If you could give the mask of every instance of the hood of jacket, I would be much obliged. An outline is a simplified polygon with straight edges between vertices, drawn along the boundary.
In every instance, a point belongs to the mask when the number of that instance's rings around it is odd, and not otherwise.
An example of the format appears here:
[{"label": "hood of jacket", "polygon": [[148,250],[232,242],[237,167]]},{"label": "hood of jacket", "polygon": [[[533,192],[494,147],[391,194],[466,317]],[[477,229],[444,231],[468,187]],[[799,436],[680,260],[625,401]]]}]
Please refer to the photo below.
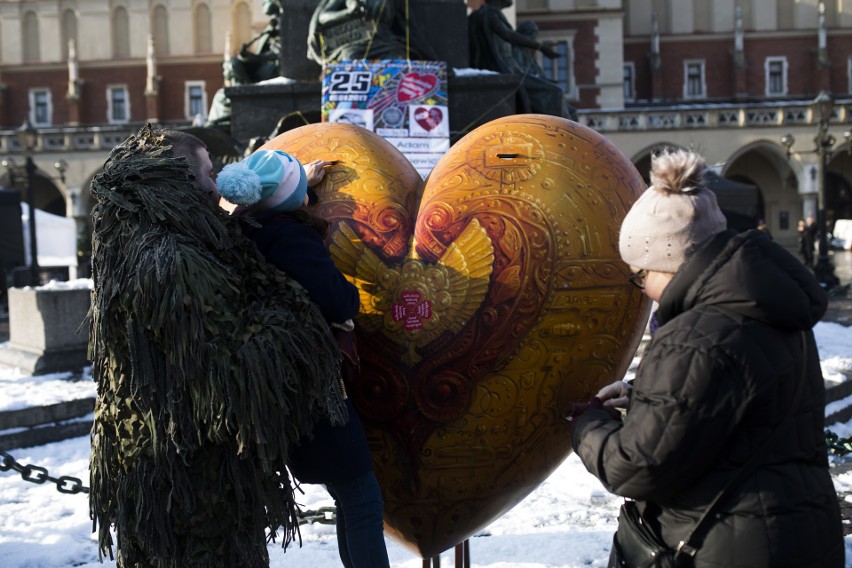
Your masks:
[{"label": "hood of jacket", "polygon": [[667,287],[660,299],[657,316],[661,326],[681,313],[699,306],[725,309],[779,328],[794,330],[810,329],[821,319],[827,309],[827,295],[810,271],[790,253],[767,237],[762,231],[753,230],[742,233],[727,231],[720,233],[698,248],[686,261]]}]

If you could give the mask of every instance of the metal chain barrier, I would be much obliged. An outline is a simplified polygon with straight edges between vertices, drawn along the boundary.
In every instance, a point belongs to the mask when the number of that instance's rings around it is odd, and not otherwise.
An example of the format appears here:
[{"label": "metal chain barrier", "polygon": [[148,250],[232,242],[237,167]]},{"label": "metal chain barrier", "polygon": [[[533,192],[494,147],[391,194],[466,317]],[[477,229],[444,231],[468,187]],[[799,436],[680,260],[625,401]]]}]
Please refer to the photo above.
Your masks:
[{"label": "metal chain barrier", "polygon": [[6,471],[13,470],[21,474],[22,478],[27,481],[37,484],[42,484],[47,481],[55,484],[58,492],[66,494],[89,493],[89,488],[84,486],[79,478],[68,476],[54,477],[50,476],[46,468],[33,465],[23,465],[17,462],[13,456],[4,451],[0,451],[0,455],[2,455],[2,464],[0,464],[0,471],[4,472]]},{"label": "metal chain barrier", "polygon": [[[23,465],[16,461],[12,455],[4,451],[0,451],[2,458],[0,465],[0,473],[13,470],[21,474],[22,479],[37,484],[48,482],[54,483],[58,491],[65,494],[89,493],[89,488],[84,486],[79,478],[70,476],[52,477],[46,468],[30,464]],[[315,510],[300,511],[298,515],[300,525],[317,523],[324,524],[336,524],[336,507],[321,507]]]},{"label": "metal chain barrier", "polygon": [[312,524],[316,523],[325,524],[336,524],[336,507],[321,507],[316,510],[312,510],[300,511],[298,515],[300,525],[305,524]]},{"label": "metal chain barrier", "polygon": [[839,456],[844,456],[852,452],[852,437],[841,438],[836,434],[829,430],[825,430],[826,438],[826,443],[830,453]]}]

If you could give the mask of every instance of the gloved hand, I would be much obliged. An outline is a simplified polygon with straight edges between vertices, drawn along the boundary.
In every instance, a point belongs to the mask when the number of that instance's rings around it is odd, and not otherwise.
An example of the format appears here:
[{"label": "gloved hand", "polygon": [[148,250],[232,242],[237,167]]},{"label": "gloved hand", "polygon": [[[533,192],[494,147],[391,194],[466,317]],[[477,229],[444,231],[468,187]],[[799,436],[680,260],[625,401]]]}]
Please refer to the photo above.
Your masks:
[{"label": "gloved hand", "polygon": [[587,411],[591,409],[603,410],[610,416],[615,419],[621,420],[621,414],[613,407],[609,407],[605,406],[602,400],[596,396],[591,399],[588,403],[576,403],[571,405],[566,413],[565,418],[567,421],[571,422],[578,418]]},{"label": "gloved hand", "polygon": [[602,402],[604,407],[621,408],[627,408],[629,401],[629,396],[632,389],[631,385],[623,381],[617,381],[602,388],[596,395]]}]

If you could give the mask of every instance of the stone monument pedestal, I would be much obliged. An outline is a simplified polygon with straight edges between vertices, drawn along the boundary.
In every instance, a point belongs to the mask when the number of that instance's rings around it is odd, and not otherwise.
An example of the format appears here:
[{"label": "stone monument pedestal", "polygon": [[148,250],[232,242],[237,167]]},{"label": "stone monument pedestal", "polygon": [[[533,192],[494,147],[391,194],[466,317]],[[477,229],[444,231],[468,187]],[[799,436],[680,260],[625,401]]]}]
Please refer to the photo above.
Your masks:
[{"label": "stone monument pedestal", "polygon": [[[231,136],[244,143],[252,138],[269,136],[280,119],[289,114],[298,111],[305,113],[306,118],[317,117],[321,107],[322,89],[320,81],[299,81],[290,83],[273,83],[237,86],[226,88],[225,92],[231,102]],[[479,74],[448,77],[449,114],[452,143],[474,128],[501,117],[516,114],[516,102],[515,95],[520,83],[520,77],[516,75],[500,74]]]},{"label": "stone monument pedestal", "polygon": [[[468,17],[466,4],[460,0],[411,0],[409,18],[412,43],[428,49],[434,59],[446,62],[449,76],[448,91],[451,137],[453,143],[469,131],[492,120],[517,113],[516,93],[520,85],[520,76],[491,74],[453,75],[451,69],[469,69]],[[245,145],[255,137],[270,137],[280,119],[295,112],[302,112],[308,122],[318,122],[322,101],[321,66],[309,59],[307,51],[308,32],[312,16],[317,7],[317,0],[281,0],[282,14],[279,21],[281,36],[280,75],[293,82],[271,80],[265,83],[227,87],[224,92],[230,102],[230,135]]]},{"label": "stone monument pedestal", "polygon": [[87,366],[88,325],[82,325],[90,306],[91,290],[84,288],[66,289],[28,288],[12,288],[8,290],[9,310],[9,342],[0,346],[0,365],[15,367],[34,375],[65,371],[75,371]]}]

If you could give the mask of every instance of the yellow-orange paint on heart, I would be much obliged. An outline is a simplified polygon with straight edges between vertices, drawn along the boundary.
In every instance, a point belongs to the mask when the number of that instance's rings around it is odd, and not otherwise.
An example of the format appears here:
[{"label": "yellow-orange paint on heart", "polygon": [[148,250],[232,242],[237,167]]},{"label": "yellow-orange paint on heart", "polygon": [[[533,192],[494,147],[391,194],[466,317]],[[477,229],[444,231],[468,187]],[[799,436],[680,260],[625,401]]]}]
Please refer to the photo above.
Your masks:
[{"label": "yellow-orange paint on heart", "polygon": [[466,135],[443,156],[425,183],[394,146],[370,131],[346,124],[313,124],[280,135],[264,147],[286,150],[305,163],[315,159],[338,160],[317,190],[320,198],[314,212],[332,222],[327,244],[338,267],[360,288],[362,309],[355,324],[362,364],[357,380],[347,388],[365,423],[376,473],[384,493],[386,530],[425,558],[433,557],[474,534],[522,500],[552,472],[571,451],[570,424],[563,417],[574,402],[587,401],[602,386],[624,376],[640,339],[650,307],[646,298],[628,282],[629,268],[620,261],[617,248],[618,230],[623,216],[645,187],[633,164],[603,136],[573,121],[544,115],[518,115],[495,120]]}]

